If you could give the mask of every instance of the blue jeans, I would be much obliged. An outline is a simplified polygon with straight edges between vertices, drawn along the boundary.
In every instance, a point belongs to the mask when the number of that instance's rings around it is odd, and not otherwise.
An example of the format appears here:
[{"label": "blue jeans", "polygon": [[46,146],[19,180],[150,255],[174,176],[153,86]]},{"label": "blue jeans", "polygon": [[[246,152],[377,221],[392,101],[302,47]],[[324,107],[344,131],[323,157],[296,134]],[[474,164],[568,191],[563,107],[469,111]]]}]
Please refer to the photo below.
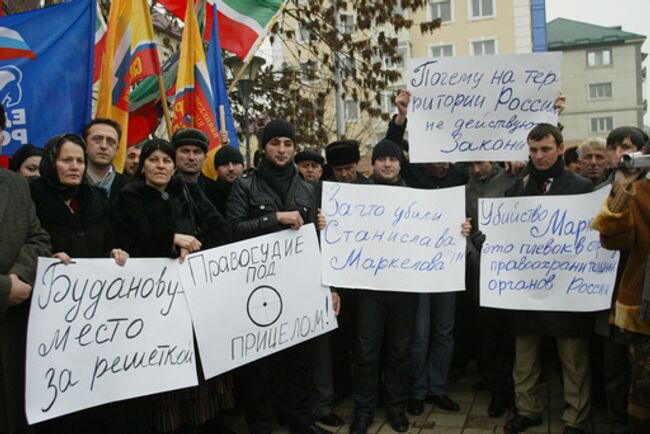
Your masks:
[{"label": "blue jeans", "polygon": [[419,303],[416,318],[415,330],[411,350],[411,369],[412,375],[410,397],[414,399],[423,400],[427,395],[438,396],[446,395],[447,379],[453,356],[454,346],[453,330],[455,318],[455,308],[456,292],[434,293],[419,294]]}]

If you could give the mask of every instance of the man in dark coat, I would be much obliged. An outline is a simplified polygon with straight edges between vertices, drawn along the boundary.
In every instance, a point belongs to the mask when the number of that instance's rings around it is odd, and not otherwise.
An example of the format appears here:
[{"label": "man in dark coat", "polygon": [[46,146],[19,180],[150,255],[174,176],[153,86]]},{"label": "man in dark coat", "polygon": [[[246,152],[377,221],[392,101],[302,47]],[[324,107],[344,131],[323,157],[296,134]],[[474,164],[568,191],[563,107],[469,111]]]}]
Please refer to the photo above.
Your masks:
[{"label": "man in dark coat", "polygon": [[[473,333],[479,335],[482,360],[482,383],[492,394],[488,410],[488,416],[499,417],[505,413],[511,400],[511,382],[513,351],[514,344],[507,322],[507,310],[479,307],[480,277],[480,240],[475,240],[477,247],[471,242],[467,243],[466,274],[467,295],[471,300],[473,317],[476,319]],[[496,198],[503,197],[508,189],[514,185],[518,178],[491,161],[469,163],[470,178],[466,188],[466,205],[467,215],[471,220],[474,232],[470,239],[483,236],[478,230],[478,202],[480,198]]]},{"label": "man in dark coat", "polygon": [[[335,401],[340,400],[351,393],[352,383],[352,377],[351,373],[352,363],[350,355],[354,349],[356,308],[356,289],[332,288],[338,295],[346,307],[337,318],[339,327],[331,333],[320,336],[314,339],[315,350],[314,355],[314,414],[318,422],[329,426],[338,427],[344,424],[343,419],[334,412],[333,405]],[[332,142],[326,148],[327,162],[333,170],[332,177],[328,181],[348,183],[369,184],[369,180],[356,171],[360,157],[358,142],[347,140]],[[304,150],[294,158],[300,172],[302,163],[310,163],[309,171],[301,173],[305,179],[312,180],[319,178],[325,161],[321,155],[312,150]],[[322,193],[318,187],[317,197]],[[318,165],[318,169],[314,169],[313,165]]]},{"label": "man in dark coat", "polygon": [[295,155],[294,161],[300,174],[302,175],[304,179],[315,182],[319,182],[323,174],[324,159],[321,154],[311,149],[304,149]]},{"label": "man in dark coat", "polygon": [[[334,400],[342,399],[351,393],[353,383],[352,374],[355,363],[355,349],[357,297],[357,290],[345,288],[336,288],[341,300],[341,304],[345,307],[338,316],[338,328],[331,333],[333,384],[335,396]],[[368,184],[372,183],[364,175],[358,172],[358,165],[360,158],[359,143],[352,140],[343,140],[330,143],[325,149],[327,162],[332,170],[332,176],[326,181],[356,184]]]},{"label": "man in dark coat", "polygon": [[88,163],[86,178],[91,185],[98,187],[104,191],[110,203],[113,203],[119,192],[128,182],[129,178],[127,176],[117,173],[113,165],[113,161],[117,153],[122,132],[119,123],[111,119],[105,118],[95,118],[84,128],[83,137],[87,145]]},{"label": "man in dark coat", "polygon": [[26,334],[30,295],[36,272],[37,256],[51,256],[49,237],[39,224],[26,180],[15,173],[0,169],[0,352],[0,432],[4,434],[23,433],[31,432],[25,420],[25,360]]},{"label": "man in dark coat", "polygon": [[[513,378],[515,390],[515,404],[519,413],[509,420],[505,427],[505,434],[515,434],[542,423],[541,417],[543,405],[539,392],[538,383],[541,372],[541,336],[555,336],[562,367],[564,382],[564,397],[567,404],[562,417],[565,424],[564,434],[581,434],[585,432],[584,425],[589,414],[591,401],[590,340],[593,330],[593,314],[575,312],[521,311],[511,311],[512,327],[515,334],[515,362],[513,370]],[[530,155],[528,174],[518,181],[507,191],[506,196],[562,195],[587,193],[593,190],[591,181],[565,169],[562,154],[564,150],[562,134],[558,128],[549,124],[539,124],[530,131],[527,139]]]},{"label": "man in dark coat", "polygon": [[199,188],[217,209],[216,198],[217,186],[215,181],[205,176],[201,171],[206,160],[209,144],[209,139],[207,135],[199,129],[193,128],[184,128],[176,131],[171,138],[171,143],[176,152],[175,162],[177,171],[185,183],[194,184]]},{"label": "man in dark coat", "polygon": [[[315,194],[315,185],[306,181],[299,176],[293,163],[295,151],[295,131],[292,125],[282,120],[273,120],[264,127],[261,143],[263,155],[257,169],[243,175],[233,185],[227,207],[227,220],[231,225],[235,239],[246,239],[291,228],[298,229],[304,224],[317,222],[317,206]],[[311,402],[313,387],[313,342],[307,341],[291,347],[273,356],[260,359],[245,366],[241,370],[245,393],[245,414],[249,430],[253,434],[270,434],[272,429],[272,390],[273,358],[286,357],[288,374],[286,405],[291,433],[303,434],[323,434],[329,432],[315,425]]]},{"label": "man in dark coat", "polygon": [[[455,341],[454,330],[456,321],[457,299],[465,296],[465,292],[447,292],[445,293],[420,293],[415,323],[415,330],[411,346],[411,384],[407,409],[410,415],[418,416],[424,412],[424,400],[431,402],[437,407],[454,412],[460,411],[460,406],[447,395],[448,376],[454,354]],[[447,162],[416,164],[408,162],[408,144],[403,138],[407,123],[407,108],[410,101],[410,92],[402,89],[394,99],[398,112],[389,123],[386,138],[402,145],[405,157],[402,162],[401,174],[406,185],[413,188],[434,189],[464,185],[468,179],[462,167]],[[462,351],[463,356],[468,352]]]},{"label": "man in dark coat", "polygon": [[244,168],[244,164],[243,157],[240,151],[230,146],[223,146],[214,154],[214,166],[217,172],[216,188],[206,193],[213,204],[222,215],[226,215],[227,202],[229,197],[231,188],[235,180],[243,174]]},{"label": "man in dark coat", "polygon": [[[377,387],[379,377],[382,342],[385,342],[385,407],[388,420],[393,430],[405,433],[409,427],[409,422],[404,413],[409,387],[409,350],[414,328],[418,299],[417,293],[391,291],[357,290],[357,331],[356,335],[357,361],[354,378],[354,419],[350,427],[350,434],[365,434],[373,421],[378,396]],[[402,155],[400,147],[392,141],[384,139],[374,147],[372,156],[373,172],[373,184],[405,186],[400,174]]]}]

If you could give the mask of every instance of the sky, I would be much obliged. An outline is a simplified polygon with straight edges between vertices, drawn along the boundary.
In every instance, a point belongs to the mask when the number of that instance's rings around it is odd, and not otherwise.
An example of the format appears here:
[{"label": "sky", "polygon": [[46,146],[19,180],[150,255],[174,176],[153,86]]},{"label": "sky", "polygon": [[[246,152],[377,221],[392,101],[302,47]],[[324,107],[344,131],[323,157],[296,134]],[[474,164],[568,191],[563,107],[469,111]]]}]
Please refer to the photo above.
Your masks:
[{"label": "sky", "polygon": [[[547,22],[559,17],[571,19],[588,23],[605,26],[622,26],[622,30],[647,36],[647,38],[641,49],[648,56],[643,64],[650,73],[650,0],[546,0],[546,16]],[[650,99],[650,74],[645,83],[644,98]],[[644,120],[646,126],[650,125],[650,113],[646,113]]]}]

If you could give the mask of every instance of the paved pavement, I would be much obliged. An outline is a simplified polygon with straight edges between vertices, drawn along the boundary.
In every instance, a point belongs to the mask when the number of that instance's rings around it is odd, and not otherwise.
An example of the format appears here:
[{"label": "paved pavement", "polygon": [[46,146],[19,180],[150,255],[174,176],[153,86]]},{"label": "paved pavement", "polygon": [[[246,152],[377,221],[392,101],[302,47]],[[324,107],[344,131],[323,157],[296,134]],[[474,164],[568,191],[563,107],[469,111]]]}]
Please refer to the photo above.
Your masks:
[{"label": "paved pavement", "polygon": [[[491,395],[486,391],[474,391],[472,386],[478,382],[478,375],[474,373],[466,376],[456,382],[449,385],[449,396],[460,404],[461,410],[458,414],[435,408],[430,404],[425,404],[425,413],[418,417],[406,414],[412,424],[408,434],[476,434],[503,433],[503,427],[511,412],[500,418],[491,418],[486,414]],[[562,434],[563,428],[561,417],[565,405],[562,396],[562,391],[558,373],[550,376],[549,380],[541,385],[546,406],[542,425],[529,429],[527,433],[540,434]],[[592,415],[589,421],[588,432],[594,434],[608,434],[606,409],[592,409]],[[332,431],[347,434],[353,416],[353,401],[349,398],[336,407],[336,413],[346,421],[345,425]],[[369,430],[368,434],[389,434],[396,433],[386,420],[383,410],[379,409],[375,417],[375,421]],[[242,415],[227,417],[227,424],[239,434],[243,434],[247,431]],[[278,426],[272,433],[289,434],[288,428]],[[332,427],[322,426],[331,431]]]}]

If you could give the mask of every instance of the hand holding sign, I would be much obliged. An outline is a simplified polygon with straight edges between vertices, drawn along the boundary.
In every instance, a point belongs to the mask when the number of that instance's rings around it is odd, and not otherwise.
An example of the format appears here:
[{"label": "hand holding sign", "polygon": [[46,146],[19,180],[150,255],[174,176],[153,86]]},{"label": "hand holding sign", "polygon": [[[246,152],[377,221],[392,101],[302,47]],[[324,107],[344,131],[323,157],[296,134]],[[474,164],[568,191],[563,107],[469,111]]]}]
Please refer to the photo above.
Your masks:
[{"label": "hand holding sign", "polygon": [[299,212],[297,211],[280,211],[276,213],[277,219],[281,224],[286,225],[294,229],[298,229],[305,224]]}]

